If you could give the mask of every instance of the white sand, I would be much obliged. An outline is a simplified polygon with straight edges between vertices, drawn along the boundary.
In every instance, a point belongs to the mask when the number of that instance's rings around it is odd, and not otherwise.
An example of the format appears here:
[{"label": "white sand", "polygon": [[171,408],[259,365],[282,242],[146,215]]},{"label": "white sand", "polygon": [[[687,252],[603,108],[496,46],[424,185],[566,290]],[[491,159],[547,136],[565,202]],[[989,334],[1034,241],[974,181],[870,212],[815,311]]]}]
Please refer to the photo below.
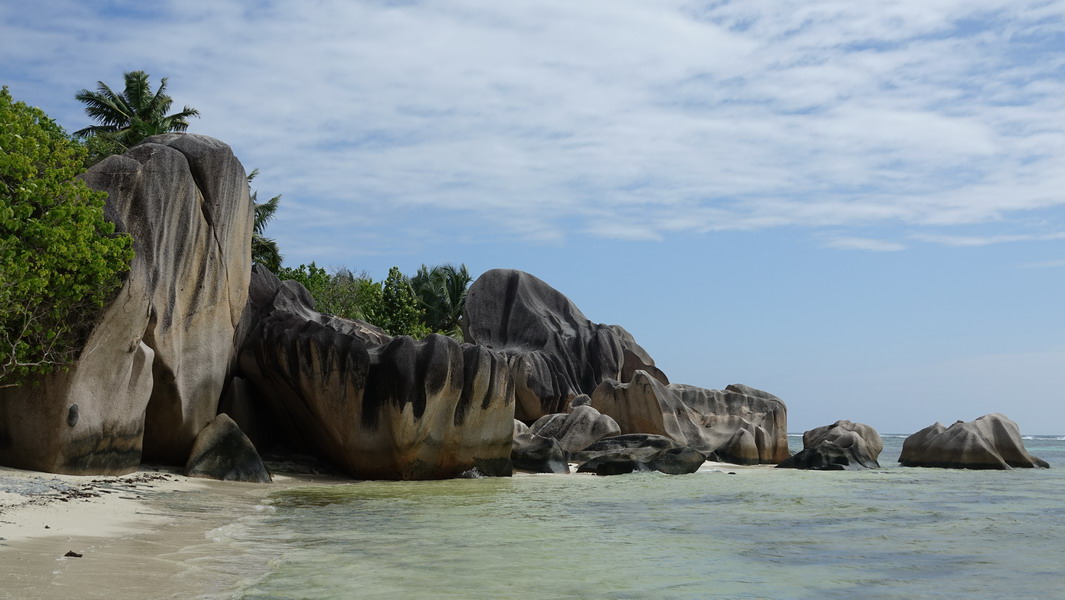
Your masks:
[{"label": "white sand", "polygon": [[[244,575],[239,572],[213,572],[197,567],[197,557],[219,552],[209,533],[255,511],[258,504],[271,491],[287,486],[340,481],[328,478],[275,476],[275,484],[248,484],[187,478],[174,471],[146,470],[119,477],[52,475],[0,467],[0,599],[39,600],[82,598],[213,598]],[[171,509],[173,494],[178,494],[185,509]],[[83,556],[65,557],[70,550]],[[160,498],[164,494],[172,499],[166,503]]]}]

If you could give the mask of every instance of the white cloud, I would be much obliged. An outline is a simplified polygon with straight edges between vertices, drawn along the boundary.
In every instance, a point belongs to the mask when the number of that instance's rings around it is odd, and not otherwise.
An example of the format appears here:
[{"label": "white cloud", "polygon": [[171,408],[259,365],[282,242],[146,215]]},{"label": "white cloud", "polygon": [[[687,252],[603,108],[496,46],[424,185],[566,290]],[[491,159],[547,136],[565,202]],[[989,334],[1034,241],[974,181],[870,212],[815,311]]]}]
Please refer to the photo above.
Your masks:
[{"label": "white cloud", "polygon": [[879,252],[892,252],[905,250],[907,246],[894,242],[875,239],[855,237],[846,237],[830,239],[825,242],[826,247],[849,250],[859,250]]},{"label": "white cloud", "polygon": [[968,236],[940,234],[914,234],[913,238],[922,241],[957,247],[978,246],[1006,243],[1033,241],[1045,241],[1065,239],[1065,232],[1054,232],[1052,233],[1031,234],[973,235]]},{"label": "white cloud", "polygon": [[[271,232],[284,242],[308,235],[337,238],[316,248],[342,247],[341,236],[370,235],[375,228],[405,226],[429,231],[446,212],[461,236],[508,234],[519,239],[552,241],[585,233],[624,239],[657,239],[676,231],[700,232],[790,226],[819,228],[901,224],[926,230],[927,239],[951,240],[941,227],[1003,222],[1038,211],[1060,213],[1065,202],[1065,80],[1062,76],[1065,3],[1058,1],[953,0],[877,3],[773,1],[652,3],[616,0],[497,3],[456,0],[427,3],[339,2],[261,4],[198,2],[111,5],[107,8],[75,2],[0,7],[1,77],[72,129],[85,124],[72,93],[101,79],[117,83],[123,70],[139,68],[168,77],[177,104],[192,104],[205,115],[191,129],[229,141],[248,166],[262,169],[258,188],[286,196]],[[898,250],[899,244],[843,235],[835,246]]]}]

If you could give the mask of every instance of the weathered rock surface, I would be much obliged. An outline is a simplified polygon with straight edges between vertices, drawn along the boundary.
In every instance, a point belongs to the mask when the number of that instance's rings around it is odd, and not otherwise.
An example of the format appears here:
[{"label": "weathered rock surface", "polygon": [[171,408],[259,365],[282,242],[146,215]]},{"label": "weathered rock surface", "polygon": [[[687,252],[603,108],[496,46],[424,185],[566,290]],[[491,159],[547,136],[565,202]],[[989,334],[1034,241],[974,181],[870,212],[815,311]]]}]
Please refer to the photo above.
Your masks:
[{"label": "weathered rock surface", "polygon": [[198,477],[229,481],[269,483],[272,479],[254,445],[233,420],[223,413],[216,416],[197,436],[185,468],[185,475],[189,477]]},{"label": "weathered rock surface", "polygon": [[608,380],[599,385],[592,395],[592,406],[615,420],[624,434],[647,433],[665,436],[717,460],[739,464],[776,464],[788,458],[786,407],[780,399],[768,393],[741,385],[730,385],[724,390],[711,390],[680,384],[664,384],[645,372],[637,371],[629,383]]},{"label": "weathered rock surface", "polygon": [[126,282],[109,305],[102,310],[76,363],[67,371],[46,376],[36,385],[0,390],[0,464],[27,469],[72,474],[120,474],[135,471],[143,456],[174,464],[183,463],[198,432],[214,418],[232,348],[234,330],[246,302],[250,268],[249,250],[253,218],[245,172],[227,145],[211,138],[188,134],[168,134],[151,138],[122,155],[105,159],[82,176],[92,188],[109,192],[105,213],[119,231],[133,236],[135,255]]},{"label": "weathered rock surface", "polygon": [[628,434],[604,439],[573,455],[574,460],[579,463],[578,472],[591,472],[600,475],[616,475],[630,473],[636,471],[658,471],[668,474],[684,474],[696,472],[706,459],[705,455],[668,437],[648,434]]},{"label": "weathered rock surface", "polygon": [[560,447],[567,453],[573,453],[581,450],[603,438],[621,433],[620,426],[610,417],[602,414],[590,405],[579,405],[572,408],[571,412],[548,415],[540,418],[530,427],[530,431],[538,436],[556,439]]},{"label": "weathered rock surface", "polygon": [[580,394],[589,394],[602,382],[608,379],[628,381],[638,369],[648,373],[667,384],[669,380],[654,365],[653,361],[625,330],[620,327],[591,323],[568,298],[538,278],[520,271],[499,269],[486,272],[470,287],[465,306],[463,327],[466,340],[505,354],[515,385],[517,419],[530,423],[547,414],[562,413],[571,399]]},{"label": "weathered rock surface", "polygon": [[569,466],[567,460],[567,454],[561,447],[556,439],[540,436],[532,433],[529,427],[520,421],[514,419],[513,439],[511,459],[515,469],[537,473],[569,473]]},{"label": "weathered rock surface", "polygon": [[870,426],[841,419],[833,424],[820,427],[805,432],[803,436],[804,449],[777,465],[780,468],[790,468],[820,470],[834,470],[872,468],[879,468],[878,457],[883,448],[883,442],[878,433]]},{"label": "weathered rock surface", "polygon": [[420,341],[403,336],[393,338],[368,324],[318,314],[307,291],[293,281],[280,282],[272,274],[256,267],[251,288],[247,327],[243,328],[239,362],[243,377],[255,390],[255,395],[291,448],[316,451],[353,477],[375,479],[433,479],[454,477],[473,469],[484,475],[510,475],[513,436],[513,387],[505,360],[486,348],[460,343],[448,337],[433,334]]},{"label": "weathered rock surface", "polygon": [[999,413],[992,413],[968,422],[958,421],[947,428],[937,422],[905,439],[899,461],[902,466],[981,469],[996,469],[1050,467],[1046,462],[1030,455],[1025,449],[1019,428],[1016,423]]}]

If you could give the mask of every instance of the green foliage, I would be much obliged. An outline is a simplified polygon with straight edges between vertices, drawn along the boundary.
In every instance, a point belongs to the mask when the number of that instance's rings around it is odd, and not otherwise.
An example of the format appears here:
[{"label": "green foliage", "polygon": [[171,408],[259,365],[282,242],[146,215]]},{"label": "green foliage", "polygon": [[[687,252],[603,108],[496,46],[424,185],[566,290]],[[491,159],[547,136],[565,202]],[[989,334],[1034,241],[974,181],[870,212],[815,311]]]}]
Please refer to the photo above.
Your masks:
[{"label": "green foliage", "polygon": [[381,284],[373,282],[367,275],[354,276],[346,269],[339,270],[332,276],[313,262],[309,265],[301,265],[297,268],[280,267],[277,274],[280,279],[297,281],[310,292],[315,301],[315,309],[320,312],[350,319],[357,319],[377,325],[380,320],[382,297]]},{"label": "green foliage", "polygon": [[390,271],[383,285],[383,298],[382,313],[379,325],[393,335],[408,335],[416,338],[420,338],[433,332],[423,321],[423,314],[409,278],[402,274],[398,267],[393,266]]},{"label": "green foliage", "polygon": [[0,92],[0,327],[0,387],[17,385],[74,361],[99,311],[120,285],[134,255],[130,236],[114,234],[114,224],[104,220],[103,209],[106,193],[94,191],[75,177],[83,168],[87,149],[69,140],[64,131],[40,110],[13,100],[6,86]]},{"label": "green foliage", "polygon": [[424,317],[424,322],[430,329],[463,340],[461,324],[468,289],[472,279],[465,265],[458,267],[450,264],[440,265],[430,269],[423,264],[416,275],[410,280]]},{"label": "green foliage", "polygon": [[279,278],[297,281],[307,288],[315,300],[315,307],[319,312],[368,322],[384,329],[392,335],[406,335],[419,339],[434,332],[452,336],[461,341],[461,316],[471,278],[465,266],[442,265],[431,269],[423,265],[414,278],[408,278],[396,267],[391,268],[384,282],[374,282],[366,273],[356,276],[346,269],[339,269],[332,275],[313,263],[295,269],[282,267],[278,272]]},{"label": "green foliage", "polygon": [[92,119],[98,123],[74,132],[74,137],[81,139],[100,137],[106,142],[90,149],[90,154],[102,158],[110,154],[122,152],[150,136],[170,132],[182,132],[188,130],[188,118],[200,115],[198,110],[185,106],[181,112],[166,115],[174,100],[166,93],[167,78],[162,78],[156,92],[152,93],[148,75],[143,71],[124,72],[124,91],[119,95],[102,81],[98,82],[97,91],[81,90],[75,95],[76,99],[86,105],[85,112]]},{"label": "green foliage", "polygon": [[[261,264],[272,272],[277,273],[281,268],[281,264],[283,259],[276,241],[271,238],[264,237],[267,223],[274,217],[282,195],[275,196],[265,203],[257,203],[257,191],[253,191],[250,196],[254,206],[254,225],[251,249],[253,262]],[[249,185],[259,173],[258,169],[254,169],[247,177]]]}]

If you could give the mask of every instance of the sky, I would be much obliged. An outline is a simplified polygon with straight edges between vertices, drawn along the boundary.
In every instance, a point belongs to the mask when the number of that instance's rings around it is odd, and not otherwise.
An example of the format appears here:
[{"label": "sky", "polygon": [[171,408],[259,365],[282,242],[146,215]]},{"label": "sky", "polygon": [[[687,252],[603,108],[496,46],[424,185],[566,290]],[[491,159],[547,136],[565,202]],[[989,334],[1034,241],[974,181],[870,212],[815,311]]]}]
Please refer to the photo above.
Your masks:
[{"label": "sky", "polygon": [[287,266],[346,267],[382,280],[392,264],[412,275],[421,264],[465,263],[475,276],[494,267],[531,272],[564,293],[593,321],[624,325],[673,381],[717,389],[738,382],[775,393],[788,405],[789,430],[799,432],[845,418],[896,434],[1002,411],[1028,434],[1065,434],[1065,0],[727,1],[632,0],[236,1],[85,2],[0,0],[0,80],[15,98],[40,107],[70,132],[91,124],[73,94],[103,81],[121,90],[123,71],[142,70],[167,80],[175,111],[188,104],[202,112],[188,130],[226,141],[249,171],[257,167],[259,197],[283,196],[267,234],[279,242]]}]

